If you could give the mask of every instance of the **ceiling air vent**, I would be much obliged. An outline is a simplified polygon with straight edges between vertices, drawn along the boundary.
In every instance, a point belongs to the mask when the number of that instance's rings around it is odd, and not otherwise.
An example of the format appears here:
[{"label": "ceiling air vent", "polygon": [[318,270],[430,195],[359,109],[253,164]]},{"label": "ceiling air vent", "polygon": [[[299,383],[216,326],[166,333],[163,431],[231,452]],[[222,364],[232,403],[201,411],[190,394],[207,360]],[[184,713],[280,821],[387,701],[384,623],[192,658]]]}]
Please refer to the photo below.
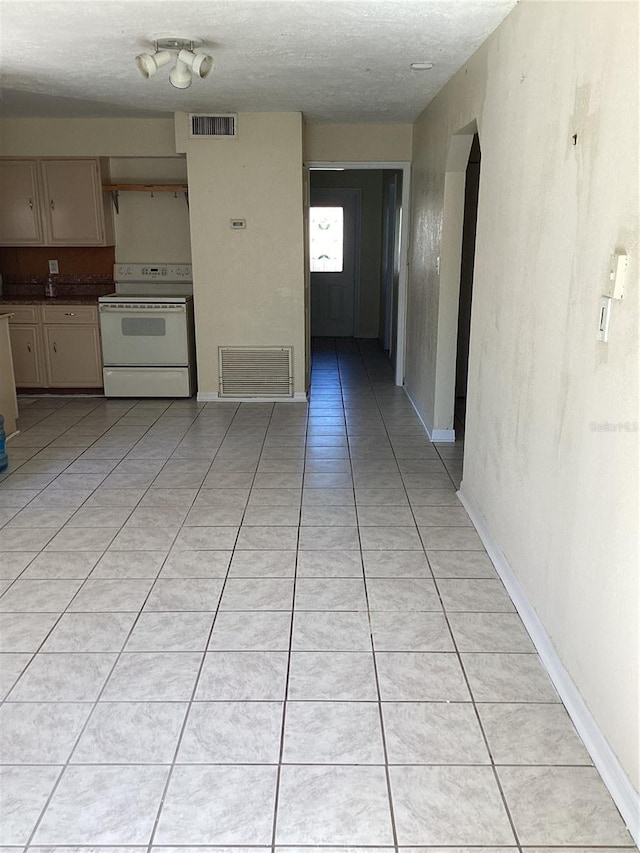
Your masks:
[{"label": "ceiling air vent", "polygon": [[233,114],[190,114],[190,138],[236,138],[237,134],[237,115]]},{"label": "ceiling air vent", "polygon": [[259,348],[219,347],[219,397],[258,397],[263,398],[292,397],[293,393],[292,347],[263,347]]}]

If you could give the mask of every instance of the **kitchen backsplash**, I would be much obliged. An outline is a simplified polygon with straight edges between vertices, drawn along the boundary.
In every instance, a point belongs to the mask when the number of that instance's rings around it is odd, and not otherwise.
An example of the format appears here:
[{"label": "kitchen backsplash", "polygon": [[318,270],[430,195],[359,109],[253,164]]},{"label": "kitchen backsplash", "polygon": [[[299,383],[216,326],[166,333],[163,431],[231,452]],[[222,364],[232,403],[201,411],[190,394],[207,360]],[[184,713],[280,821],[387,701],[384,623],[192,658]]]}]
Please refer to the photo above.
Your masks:
[{"label": "kitchen backsplash", "polygon": [[48,274],[48,260],[58,260],[59,274],[55,277],[57,298],[96,297],[113,292],[113,265],[115,261],[114,247],[1,247],[0,252],[0,273],[2,277],[2,296],[5,300],[43,297]]},{"label": "kitchen backsplash", "polygon": [[78,277],[107,277],[112,280],[115,257],[115,248],[111,247],[0,247],[0,271],[5,283],[12,277],[31,278],[48,276],[48,260],[58,260],[60,279],[74,280]]}]

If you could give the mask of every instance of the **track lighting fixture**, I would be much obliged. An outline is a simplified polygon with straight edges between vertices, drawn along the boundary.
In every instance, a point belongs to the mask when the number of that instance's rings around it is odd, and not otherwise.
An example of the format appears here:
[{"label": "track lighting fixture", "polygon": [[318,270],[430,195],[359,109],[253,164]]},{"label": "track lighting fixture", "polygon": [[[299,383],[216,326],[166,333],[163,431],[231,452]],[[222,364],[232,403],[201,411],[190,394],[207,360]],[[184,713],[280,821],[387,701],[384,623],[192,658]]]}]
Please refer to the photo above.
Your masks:
[{"label": "track lighting fixture", "polygon": [[194,51],[202,45],[202,40],[197,38],[187,38],[168,36],[152,38],[154,53],[142,53],[136,57],[136,63],[141,75],[147,79],[155,74],[159,68],[169,63],[176,57],[175,65],[169,74],[169,80],[172,86],[179,89],[185,89],[190,86],[194,75],[201,78],[207,77],[213,66],[213,60],[211,56],[201,52]]}]

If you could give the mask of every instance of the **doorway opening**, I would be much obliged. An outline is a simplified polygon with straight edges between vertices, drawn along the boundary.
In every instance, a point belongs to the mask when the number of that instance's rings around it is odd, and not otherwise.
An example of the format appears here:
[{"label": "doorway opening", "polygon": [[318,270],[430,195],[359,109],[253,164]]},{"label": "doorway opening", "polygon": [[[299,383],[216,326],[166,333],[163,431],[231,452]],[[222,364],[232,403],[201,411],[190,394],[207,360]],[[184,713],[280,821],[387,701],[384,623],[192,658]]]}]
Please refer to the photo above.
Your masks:
[{"label": "doorway opening", "polygon": [[[441,256],[433,258],[438,284],[437,336],[435,342],[435,378],[432,422],[426,424],[432,442],[454,442],[461,437],[462,423],[455,423],[455,412],[457,388],[456,374],[459,367],[462,378],[459,388],[464,417],[466,421],[467,381],[469,358],[470,324],[476,223],[478,207],[478,189],[469,190],[469,214],[465,210],[470,153],[478,134],[477,124],[475,120],[451,136],[448,151],[444,185],[442,232],[440,243]],[[461,329],[459,334],[459,322],[461,295],[461,277],[465,221],[467,228],[465,260],[466,283],[464,289]],[[479,175],[479,162],[475,168]]]},{"label": "doorway opening", "polygon": [[479,137],[475,132],[471,148],[466,173],[460,271],[460,287],[458,305],[458,317],[456,363],[454,419],[454,428],[456,437],[463,437],[466,417],[466,411],[472,300],[480,172],[481,156]]},{"label": "doorway opening", "polygon": [[310,334],[314,337],[350,337],[379,340],[394,370],[396,384],[402,384],[404,367],[404,311],[406,287],[406,233],[402,214],[408,188],[408,164],[385,164],[311,165],[309,173],[308,250],[309,290],[308,300]]}]

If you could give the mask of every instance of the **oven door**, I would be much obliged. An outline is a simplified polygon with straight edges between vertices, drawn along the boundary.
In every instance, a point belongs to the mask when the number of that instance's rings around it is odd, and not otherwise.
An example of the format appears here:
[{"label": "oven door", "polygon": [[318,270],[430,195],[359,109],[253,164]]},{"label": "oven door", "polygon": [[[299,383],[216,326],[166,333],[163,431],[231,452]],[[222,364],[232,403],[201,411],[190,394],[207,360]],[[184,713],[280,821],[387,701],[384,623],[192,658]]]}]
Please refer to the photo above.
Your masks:
[{"label": "oven door", "polygon": [[186,366],[189,359],[189,344],[187,326],[187,308],[185,304],[150,304],[102,303],[99,308],[103,358],[104,365],[115,366],[155,365]]}]

